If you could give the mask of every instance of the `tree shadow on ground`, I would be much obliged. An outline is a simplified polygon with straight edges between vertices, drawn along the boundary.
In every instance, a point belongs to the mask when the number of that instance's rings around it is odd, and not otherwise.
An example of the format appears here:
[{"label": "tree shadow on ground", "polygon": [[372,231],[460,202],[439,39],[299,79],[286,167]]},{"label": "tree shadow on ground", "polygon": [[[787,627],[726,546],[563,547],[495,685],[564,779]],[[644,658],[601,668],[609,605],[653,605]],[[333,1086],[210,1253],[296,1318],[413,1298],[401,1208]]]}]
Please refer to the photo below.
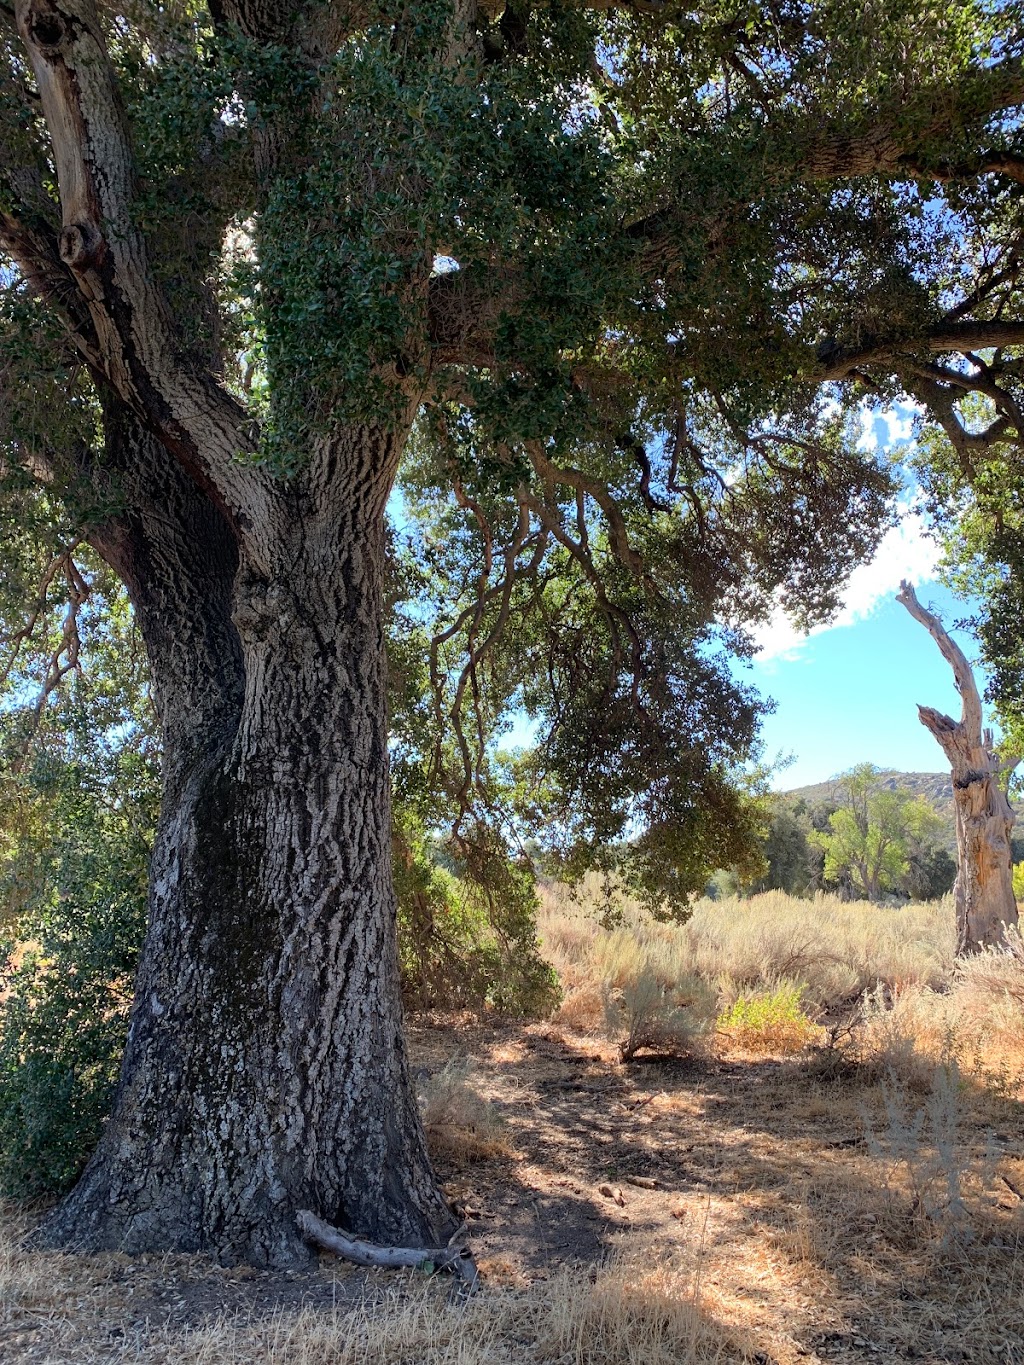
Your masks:
[{"label": "tree shadow on ground", "polygon": [[[750,1263],[749,1281],[757,1285],[757,1257],[772,1265],[772,1283],[810,1284],[823,1307],[813,1345],[830,1358],[870,1359],[880,1349],[896,1359],[946,1361],[986,1358],[1024,1361],[1024,1313],[1019,1290],[1024,1211],[1024,1169],[986,1192],[977,1176],[986,1162],[994,1171],[1024,1148],[1024,1106],[965,1078],[953,1098],[959,1116],[928,1118],[928,1093],[895,1087],[903,1115],[887,1115],[877,1073],[854,1068],[826,1081],[802,1060],[713,1058],[618,1063],[608,1048],[548,1031],[468,1030],[452,1043],[477,1059],[479,1084],[505,1115],[519,1158],[443,1174],[450,1188],[468,1191],[471,1234],[484,1262],[511,1262],[532,1278],[565,1261],[591,1261],[632,1246],[656,1256],[701,1243],[708,1262]],[[965,1214],[954,1208],[949,1179],[960,1180]],[[960,1339],[973,1321],[973,1345]],[[980,1340],[976,1321],[983,1310],[986,1324]]]}]

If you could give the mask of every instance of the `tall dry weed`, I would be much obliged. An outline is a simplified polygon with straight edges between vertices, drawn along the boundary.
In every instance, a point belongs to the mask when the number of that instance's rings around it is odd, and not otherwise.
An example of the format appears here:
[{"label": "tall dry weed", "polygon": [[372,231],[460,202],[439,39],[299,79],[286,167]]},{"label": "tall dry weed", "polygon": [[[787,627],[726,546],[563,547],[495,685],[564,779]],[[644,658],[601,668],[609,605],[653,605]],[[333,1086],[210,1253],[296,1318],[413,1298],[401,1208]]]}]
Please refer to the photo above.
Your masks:
[{"label": "tall dry weed", "polygon": [[868,1149],[877,1162],[885,1188],[898,1195],[902,1191],[909,1196],[909,1214],[912,1219],[923,1220],[937,1231],[945,1247],[966,1246],[975,1238],[964,1194],[964,1182],[970,1162],[961,1143],[962,1097],[962,1077],[955,1059],[949,1058],[932,1069],[931,1084],[924,1104],[916,1104],[900,1078],[893,1074],[881,1083],[884,1117],[880,1125],[874,1124],[865,1109],[863,1119]]},{"label": "tall dry weed", "polygon": [[423,1083],[420,1095],[421,1113],[429,1150],[433,1159],[456,1165],[510,1154],[513,1150],[501,1114],[493,1104],[480,1095],[475,1085],[473,1064],[465,1059],[454,1059]]}]

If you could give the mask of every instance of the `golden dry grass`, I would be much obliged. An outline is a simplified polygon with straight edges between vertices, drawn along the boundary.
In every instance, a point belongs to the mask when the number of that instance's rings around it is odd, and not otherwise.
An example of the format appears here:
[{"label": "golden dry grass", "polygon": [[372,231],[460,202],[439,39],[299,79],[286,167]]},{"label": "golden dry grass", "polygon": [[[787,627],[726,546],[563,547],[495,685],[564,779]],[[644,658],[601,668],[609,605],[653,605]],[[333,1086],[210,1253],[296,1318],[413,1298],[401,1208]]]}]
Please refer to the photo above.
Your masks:
[{"label": "golden dry grass", "polygon": [[[414,1022],[411,1043],[431,1150],[454,1207],[467,1219],[485,1281],[481,1294],[466,1303],[444,1281],[357,1271],[325,1259],[321,1271],[292,1278],[216,1269],[198,1258],[71,1257],[20,1250],[24,1222],[8,1216],[0,1243],[0,1359],[32,1365],[279,1365],[696,1365],[743,1360],[795,1365],[875,1361],[1022,1365],[1024,1351],[1024,952],[1013,944],[957,966],[949,954],[948,907],[918,907],[909,912],[766,897],[754,903],[702,905],[688,926],[646,924],[629,907],[620,927],[606,931],[557,896],[548,899],[542,934],[567,990],[558,1019],[545,1025]],[[602,992],[623,990],[646,967],[668,984],[700,978],[722,1009],[742,999],[784,994],[784,968],[822,1018],[810,1047],[795,1057],[786,1038],[743,1039],[726,1028],[697,1059],[622,1064],[614,1040],[602,1037]]]},{"label": "golden dry grass", "polygon": [[565,995],[562,1018],[576,1025],[600,1022],[594,986],[607,978],[617,985],[647,962],[665,976],[693,974],[717,986],[727,1005],[745,990],[787,981],[801,982],[809,1005],[832,1008],[850,1003],[881,982],[897,992],[912,986],[940,986],[949,980],[955,964],[955,932],[950,901],[890,908],[823,895],[805,900],[770,891],[747,899],[699,900],[686,924],[653,923],[627,895],[614,902],[622,922],[617,928],[601,928],[597,917],[601,909],[597,879],[585,880],[577,895],[555,884],[543,889],[540,925],[542,941],[561,978]]},{"label": "golden dry grass", "polygon": [[526,1290],[498,1290],[465,1303],[454,1302],[437,1286],[403,1282],[373,1302],[349,1312],[328,1315],[306,1312],[254,1324],[212,1323],[186,1338],[167,1336],[137,1360],[183,1365],[244,1361],[259,1365],[443,1365],[502,1365],[514,1359],[545,1365],[568,1365],[572,1362],[605,1362],[609,1365],[685,1365],[750,1359],[739,1338],[707,1316],[699,1300],[699,1289],[687,1275],[669,1266],[649,1267],[623,1264],[600,1269],[591,1278],[563,1272]]},{"label": "golden dry grass", "polygon": [[[337,1365],[503,1365],[515,1359],[546,1365],[699,1365],[752,1360],[756,1350],[742,1328],[725,1325],[714,1316],[714,1295],[701,1289],[699,1253],[620,1258],[590,1270],[564,1269],[522,1288],[494,1283],[470,1300],[452,1294],[446,1283],[416,1275],[373,1276],[359,1298],[343,1297],[332,1306],[270,1311],[214,1312],[188,1324],[133,1320],[123,1256],[78,1257],[24,1252],[17,1243],[23,1229],[15,1220],[0,1229],[0,1359],[63,1365]],[[162,1266],[150,1264],[145,1269],[159,1282]]]},{"label": "golden dry grass", "polygon": [[459,1164],[512,1154],[512,1148],[501,1115],[475,1087],[472,1066],[466,1059],[454,1058],[438,1072],[427,1079],[421,1091],[421,1114],[432,1160]]},{"label": "golden dry grass", "polygon": [[[197,1257],[75,1257],[21,1251],[12,1222],[0,1247],[0,1360],[53,1365],[215,1365],[530,1365],[680,1365],[747,1360],[792,1365],[838,1361],[1010,1362],[1024,1359],[1024,1125],[1020,1102],[946,1070],[952,1085],[912,1084],[861,1065],[828,1081],[804,1061],[710,1058],[698,1065],[622,1066],[612,1046],[542,1026],[463,1026],[458,1032],[421,1025],[413,1030],[413,1059],[436,1074],[459,1074],[498,1111],[518,1158],[474,1161],[467,1186],[457,1157],[440,1159],[441,1176],[476,1217],[469,1223],[485,1280],[481,1295],[467,1303],[452,1296],[446,1281],[357,1271],[325,1259],[322,1270],[283,1288],[302,1292],[274,1310],[282,1283],[253,1272],[216,1270]],[[469,1053],[473,1069],[446,1064]],[[952,1169],[958,1206],[950,1202]]]}]

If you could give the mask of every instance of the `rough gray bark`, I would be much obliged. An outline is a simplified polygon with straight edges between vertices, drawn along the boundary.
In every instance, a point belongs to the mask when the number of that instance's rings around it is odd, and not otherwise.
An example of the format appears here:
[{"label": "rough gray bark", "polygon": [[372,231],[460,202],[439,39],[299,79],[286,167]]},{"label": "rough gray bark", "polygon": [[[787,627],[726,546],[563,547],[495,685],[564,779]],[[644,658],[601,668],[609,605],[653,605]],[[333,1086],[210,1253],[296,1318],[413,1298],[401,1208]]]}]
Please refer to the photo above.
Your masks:
[{"label": "rough gray bark", "polygon": [[110,491],[120,505],[120,512],[89,532],[88,540],[126,585],[147,650],[154,703],[162,725],[165,781],[171,796],[193,763],[231,743],[237,728],[244,687],[242,648],[230,614],[239,554],[233,531],[222,513],[123,403],[107,392],[104,403],[104,475],[114,483]]},{"label": "rough gray bark", "polygon": [[961,952],[1000,942],[1006,925],[1017,925],[1018,918],[1012,883],[1012,852],[1010,839],[1014,816],[1001,780],[1014,764],[1001,761],[992,749],[991,731],[982,729],[982,704],[968,661],[937,618],[919,603],[911,585],[903,580],[897,599],[928,631],[953,669],[955,682],[962,699],[962,715],[959,722],[930,707],[918,706],[920,719],[942,747],[951,768],[956,820],[958,871],[954,892],[958,939]]},{"label": "rough gray bark", "polygon": [[429,1246],[444,1242],[455,1226],[429,1168],[402,1037],[391,863],[384,648],[381,614],[384,504],[396,461],[398,436],[362,430],[347,433],[278,499],[278,516],[262,526],[255,552],[245,545],[231,596],[234,644],[228,636],[215,568],[231,564],[224,519],[184,481],[176,535],[173,498],[160,489],[163,525],[150,540],[144,513],[135,512],[106,533],[106,550],[128,577],[145,562],[134,594],[156,674],[168,753],[168,795],[153,861],[150,918],[123,1070],[112,1117],[84,1177],[43,1231],[46,1242],[92,1248],[204,1250],[227,1262],[301,1265],[311,1254],[295,1223],[296,1208],[316,1208],[327,1221],[379,1242]]},{"label": "rough gray bark", "polygon": [[[147,241],[133,218],[133,158],[124,112],[94,0],[16,0],[18,27],[36,80],[60,191],[61,225],[55,253],[18,240],[20,263],[61,306],[69,338],[106,394],[127,511],[94,538],[130,586],[150,654],[166,743],[165,802],[152,866],[150,921],[115,1108],[90,1167],[43,1232],[50,1243],[143,1250],[206,1249],[224,1260],[291,1266],[311,1256],[294,1220],[300,1206],[373,1241],[434,1246],[455,1228],[429,1167],[402,1039],[390,849],[390,812],[381,598],[384,510],[405,431],[343,428],[324,435],[299,476],[286,483],[237,458],[255,440],[249,416],[180,339],[149,262]],[[274,8],[252,4],[250,18]]]}]

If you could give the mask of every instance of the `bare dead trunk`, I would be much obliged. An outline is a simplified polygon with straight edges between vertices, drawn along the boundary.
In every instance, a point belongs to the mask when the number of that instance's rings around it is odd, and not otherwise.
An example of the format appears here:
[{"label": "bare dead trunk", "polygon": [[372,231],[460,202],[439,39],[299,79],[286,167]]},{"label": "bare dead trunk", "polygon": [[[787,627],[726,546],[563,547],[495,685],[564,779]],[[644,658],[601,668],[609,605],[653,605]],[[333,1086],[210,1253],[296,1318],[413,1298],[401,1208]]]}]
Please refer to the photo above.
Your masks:
[{"label": "bare dead trunk", "polygon": [[998,943],[1002,938],[1006,924],[1016,924],[1018,919],[1012,880],[1012,856],[1011,833],[1015,818],[1004,792],[992,773],[972,771],[963,764],[954,772],[953,781],[959,863],[954,896],[960,947],[967,949]]},{"label": "bare dead trunk", "polygon": [[[163,589],[174,601],[153,590],[154,564],[149,560],[149,642],[166,641],[162,703],[168,744],[168,796],[152,866],[150,918],[121,1080],[112,1117],[83,1179],[44,1229],[49,1243],[102,1249],[208,1251],[223,1261],[282,1266],[301,1264],[312,1255],[295,1224],[299,1208],[374,1242],[442,1246],[455,1226],[429,1166],[403,1042],[393,893],[381,586],[390,439],[361,434],[352,478],[282,490],[279,518],[244,547],[233,593],[233,634],[241,693],[230,726],[212,726],[197,740],[202,670],[217,664],[195,641],[218,639],[225,625],[218,592],[183,589],[181,562]],[[176,628],[192,634],[179,644],[181,669],[172,644]],[[199,555],[192,568],[208,572],[210,557]]]},{"label": "bare dead trunk", "polygon": [[993,751],[991,731],[983,731],[981,699],[968,661],[937,618],[920,605],[910,584],[904,581],[897,599],[928,630],[953,669],[955,681],[963,702],[960,722],[930,707],[918,706],[920,720],[935,737],[950,764],[956,815],[958,870],[954,893],[959,950],[972,950],[1001,941],[1005,926],[1019,922],[1013,890],[1011,832],[1015,818],[1002,784],[1005,774],[1016,764],[1003,762]]}]

